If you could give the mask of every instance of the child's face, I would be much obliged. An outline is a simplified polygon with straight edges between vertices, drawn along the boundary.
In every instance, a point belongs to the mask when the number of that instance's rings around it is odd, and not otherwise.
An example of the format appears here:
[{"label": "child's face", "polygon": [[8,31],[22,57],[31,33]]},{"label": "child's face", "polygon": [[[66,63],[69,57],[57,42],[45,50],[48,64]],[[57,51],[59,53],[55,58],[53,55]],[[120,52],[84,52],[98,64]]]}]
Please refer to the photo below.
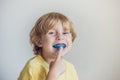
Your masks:
[{"label": "child's face", "polygon": [[64,29],[61,23],[59,21],[57,24],[44,35],[43,35],[41,39],[42,51],[42,55],[45,57],[53,58],[56,57],[56,53],[57,49],[56,49],[52,46],[59,43],[63,43],[66,44],[66,48],[63,49],[62,56],[63,56],[70,50],[72,43],[72,35],[71,35],[69,27]]}]

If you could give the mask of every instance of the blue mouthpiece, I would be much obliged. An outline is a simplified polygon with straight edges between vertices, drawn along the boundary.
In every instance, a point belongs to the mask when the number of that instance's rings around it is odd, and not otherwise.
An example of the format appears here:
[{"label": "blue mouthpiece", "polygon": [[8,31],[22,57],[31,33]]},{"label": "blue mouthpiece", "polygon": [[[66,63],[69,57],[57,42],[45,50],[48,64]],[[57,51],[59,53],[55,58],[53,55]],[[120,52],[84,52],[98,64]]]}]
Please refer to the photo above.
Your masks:
[{"label": "blue mouthpiece", "polygon": [[60,47],[65,48],[67,46],[64,44],[57,44],[53,46],[54,48],[59,49]]}]

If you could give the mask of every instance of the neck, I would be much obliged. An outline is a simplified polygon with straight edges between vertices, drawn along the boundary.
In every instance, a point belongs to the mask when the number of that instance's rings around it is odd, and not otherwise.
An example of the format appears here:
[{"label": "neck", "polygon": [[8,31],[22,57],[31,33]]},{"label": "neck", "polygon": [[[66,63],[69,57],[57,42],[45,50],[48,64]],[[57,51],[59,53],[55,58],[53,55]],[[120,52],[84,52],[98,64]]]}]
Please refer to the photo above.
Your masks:
[{"label": "neck", "polygon": [[48,57],[44,55],[40,54],[47,63],[50,64],[52,62],[54,62],[56,57]]}]

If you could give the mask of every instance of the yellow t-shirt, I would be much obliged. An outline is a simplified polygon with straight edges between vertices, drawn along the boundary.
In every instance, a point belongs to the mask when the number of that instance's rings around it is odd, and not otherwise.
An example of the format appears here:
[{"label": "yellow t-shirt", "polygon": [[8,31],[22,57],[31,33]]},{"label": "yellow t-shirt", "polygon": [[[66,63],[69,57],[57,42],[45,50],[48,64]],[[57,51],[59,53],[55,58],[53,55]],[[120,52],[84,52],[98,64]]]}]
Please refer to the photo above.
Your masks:
[{"label": "yellow t-shirt", "polygon": [[[45,80],[46,78],[46,76],[49,70],[49,64],[39,55],[36,56],[29,60],[21,72],[19,77],[18,80]],[[73,65],[68,62],[64,60],[64,62],[66,66],[66,71],[62,74],[59,76],[58,80],[78,80],[77,74],[75,69]]]}]

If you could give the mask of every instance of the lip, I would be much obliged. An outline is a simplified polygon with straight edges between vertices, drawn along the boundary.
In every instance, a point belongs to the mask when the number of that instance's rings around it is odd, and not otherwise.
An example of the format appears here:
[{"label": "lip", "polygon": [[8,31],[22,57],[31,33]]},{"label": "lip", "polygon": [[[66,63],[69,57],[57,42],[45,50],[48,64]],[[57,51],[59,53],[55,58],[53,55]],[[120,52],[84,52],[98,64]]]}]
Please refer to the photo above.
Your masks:
[{"label": "lip", "polygon": [[58,44],[54,44],[53,47],[57,49],[61,48],[59,47],[66,48],[66,44],[64,43],[56,43]]}]

